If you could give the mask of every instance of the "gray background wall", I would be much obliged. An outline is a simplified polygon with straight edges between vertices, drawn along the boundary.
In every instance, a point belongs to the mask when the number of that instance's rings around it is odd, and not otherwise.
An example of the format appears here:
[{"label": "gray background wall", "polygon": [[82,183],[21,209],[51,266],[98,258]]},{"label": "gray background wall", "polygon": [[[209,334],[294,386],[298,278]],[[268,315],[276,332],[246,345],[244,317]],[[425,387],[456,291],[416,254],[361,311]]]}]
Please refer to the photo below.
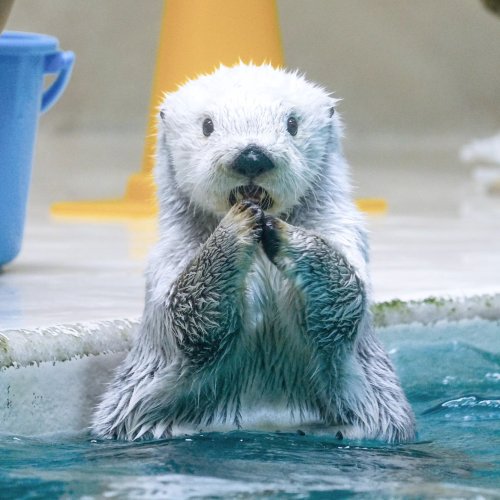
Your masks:
[{"label": "gray background wall", "polygon": [[[487,135],[500,127],[500,20],[485,10],[479,0],[279,0],[278,4],[287,66],[304,70],[311,79],[321,82],[343,99],[341,107],[350,136],[362,140],[398,135],[419,138]],[[94,131],[121,130],[142,132],[145,128],[162,6],[162,0],[16,0],[7,28],[49,33],[59,37],[62,47],[76,51],[77,62],[71,84],[62,100],[43,120],[44,130],[59,131],[90,130]]]}]

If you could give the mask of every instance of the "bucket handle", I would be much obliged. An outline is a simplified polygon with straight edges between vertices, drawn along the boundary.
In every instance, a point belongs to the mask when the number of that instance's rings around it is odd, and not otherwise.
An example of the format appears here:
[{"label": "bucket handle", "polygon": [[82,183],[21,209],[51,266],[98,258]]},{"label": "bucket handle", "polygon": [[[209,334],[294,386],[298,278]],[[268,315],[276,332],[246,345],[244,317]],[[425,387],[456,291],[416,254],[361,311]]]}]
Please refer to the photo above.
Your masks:
[{"label": "bucket handle", "polygon": [[43,93],[41,107],[41,112],[43,113],[49,110],[54,105],[65,89],[69,81],[72,70],[75,57],[74,53],[69,51],[53,53],[46,56],[44,66],[44,74],[50,74],[59,73],[57,77],[50,87]]}]

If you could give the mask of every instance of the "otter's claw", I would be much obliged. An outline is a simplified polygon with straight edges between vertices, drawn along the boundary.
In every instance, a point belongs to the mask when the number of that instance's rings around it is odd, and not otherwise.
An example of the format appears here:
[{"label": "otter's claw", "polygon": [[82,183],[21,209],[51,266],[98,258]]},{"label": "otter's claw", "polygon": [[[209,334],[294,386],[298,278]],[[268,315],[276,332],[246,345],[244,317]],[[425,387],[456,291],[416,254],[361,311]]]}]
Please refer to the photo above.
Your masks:
[{"label": "otter's claw", "polygon": [[261,223],[263,222],[264,214],[263,210],[261,208],[258,204],[251,200],[244,200],[235,205],[235,210],[240,213],[243,213],[247,211],[257,220]]},{"label": "otter's claw", "polygon": [[264,212],[260,206],[251,200],[243,200],[232,207],[229,214],[232,215],[237,222],[238,227],[247,229],[252,235],[252,239],[255,241],[260,241],[262,236],[264,216]]}]

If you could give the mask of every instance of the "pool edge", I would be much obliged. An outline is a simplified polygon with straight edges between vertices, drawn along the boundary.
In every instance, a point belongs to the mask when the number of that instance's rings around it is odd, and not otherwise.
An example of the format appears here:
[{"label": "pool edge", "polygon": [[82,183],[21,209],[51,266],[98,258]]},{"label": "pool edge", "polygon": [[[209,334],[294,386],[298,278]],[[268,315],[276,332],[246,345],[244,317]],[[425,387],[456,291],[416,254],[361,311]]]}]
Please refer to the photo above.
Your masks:
[{"label": "pool edge", "polygon": [[[0,329],[0,372],[11,367],[16,368],[37,365],[44,362],[60,362],[97,355],[127,352],[130,348],[133,336],[140,319],[136,318],[118,318],[106,320],[57,325],[28,329]],[[403,300],[397,299],[375,303],[372,308],[375,327],[383,327],[416,322],[426,324],[442,320],[455,321],[476,318],[491,320],[500,320],[500,293],[451,297],[436,297],[432,296],[419,300]]]}]

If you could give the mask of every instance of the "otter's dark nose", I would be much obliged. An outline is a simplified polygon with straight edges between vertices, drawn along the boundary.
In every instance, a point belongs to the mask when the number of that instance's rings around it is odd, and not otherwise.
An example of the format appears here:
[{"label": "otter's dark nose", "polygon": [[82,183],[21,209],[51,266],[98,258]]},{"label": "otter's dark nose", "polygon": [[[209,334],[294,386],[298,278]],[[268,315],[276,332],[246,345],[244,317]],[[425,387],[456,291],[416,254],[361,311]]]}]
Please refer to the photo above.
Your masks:
[{"label": "otter's dark nose", "polygon": [[242,151],[233,162],[232,167],[235,171],[245,176],[252,178],[274,168],[274,164],[264,152],[257,146],[253,145],[250,145]]}]

